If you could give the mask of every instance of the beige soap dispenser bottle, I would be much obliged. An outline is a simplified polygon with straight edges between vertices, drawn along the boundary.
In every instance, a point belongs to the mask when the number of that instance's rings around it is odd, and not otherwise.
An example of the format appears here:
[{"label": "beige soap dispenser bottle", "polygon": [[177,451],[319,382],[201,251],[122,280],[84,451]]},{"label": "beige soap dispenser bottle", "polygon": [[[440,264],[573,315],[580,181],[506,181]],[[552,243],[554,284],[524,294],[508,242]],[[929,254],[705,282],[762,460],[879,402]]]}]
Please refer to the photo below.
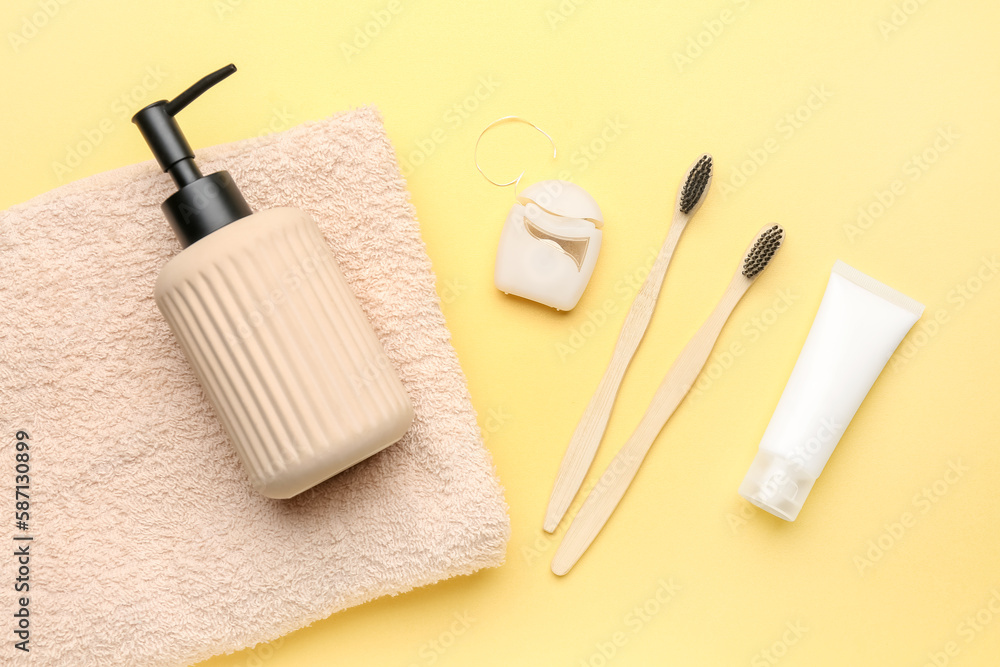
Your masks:
[{"label": "beige soap dispenser bottle", "polygon": [[209,88],[237,70],[232,64],[203,78],[173,100],[154,102],[132,117],[163,170],[170,174],[179,189],[161,207],[184,249],[165,265],[155,284],[155,300],[215,408],[255,488],[270,498],[290,498],[398,441],[412,424],[413,408],[405,390],[313,220],[298,208],[280,208],[253,213],[226,170],[203,176],[195,164],[193,151],[176,122],[175,115]]}]

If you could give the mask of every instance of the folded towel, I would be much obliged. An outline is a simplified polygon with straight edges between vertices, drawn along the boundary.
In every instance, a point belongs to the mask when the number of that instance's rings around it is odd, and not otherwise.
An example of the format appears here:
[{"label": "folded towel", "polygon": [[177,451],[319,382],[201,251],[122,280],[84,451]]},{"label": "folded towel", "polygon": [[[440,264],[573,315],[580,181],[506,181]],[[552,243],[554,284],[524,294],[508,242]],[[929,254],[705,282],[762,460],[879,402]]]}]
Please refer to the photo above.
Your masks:
[{"label": "folded towel", "polygon": [[[396,160],[377,111],[363,108],[267,137],[197,151],[203,173],[228,168],[254,210],[289,205],[314,216],[413,400],[416,421],[401,442],[293,499],[275,502],[253,491],[208,401],[152,299],[156,273],[180,248],[158,207],[174,188],[152,161],[84,179],[0,213],[0,406],[0,503],[8,545],[30,544],[30,594],[14,592],[14,556],[0,557],[0,609],[7,619],[0,661],[44,665],[183,665],[271,640],[355,604],[502,563],[510,529],[506,508],[435,293],[434,278]],[[16,431],[30,434],[30,510],[27,531],[13,525]],[[14,649],[9,627],[19,597],[30,597],[30,654]]]}]

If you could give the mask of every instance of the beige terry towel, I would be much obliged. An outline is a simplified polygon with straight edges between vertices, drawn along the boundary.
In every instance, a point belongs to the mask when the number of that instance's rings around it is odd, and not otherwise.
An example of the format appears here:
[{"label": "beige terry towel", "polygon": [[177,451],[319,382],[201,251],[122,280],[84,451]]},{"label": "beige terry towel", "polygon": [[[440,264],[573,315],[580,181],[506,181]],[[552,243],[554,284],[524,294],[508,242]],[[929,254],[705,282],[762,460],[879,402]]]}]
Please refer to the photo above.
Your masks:
[{"label": "beige terry towel", "polygon": [[[509,531],[506,503],[478,428],[470,398],[440,310],[431,269],[393,152],[376,110],[360,109],[264,138],[197,151],[204,174],[228,168],[254,210],[286,205],[302,208],[316,219],[412,398],[417,420],[398,444],[290,501],[267,500],[250,487],[235,453],[152,299],[154,279],[166,260],[181,250],[158,207],[172,191],[171,179],[150,162],[81,180],[0,214],[0,511],[6,538],[0,558],[0,612],[5,617],[0,661],[46,665],[181,665],[270,640],[352,605],[502,563]],[[11,616],[19,595],[13,589],[15,535],[30,536],[30,654],[13,649]],[[21,428],[30,434],[30,516],[27,532],[14,527],[15,433]]]}]

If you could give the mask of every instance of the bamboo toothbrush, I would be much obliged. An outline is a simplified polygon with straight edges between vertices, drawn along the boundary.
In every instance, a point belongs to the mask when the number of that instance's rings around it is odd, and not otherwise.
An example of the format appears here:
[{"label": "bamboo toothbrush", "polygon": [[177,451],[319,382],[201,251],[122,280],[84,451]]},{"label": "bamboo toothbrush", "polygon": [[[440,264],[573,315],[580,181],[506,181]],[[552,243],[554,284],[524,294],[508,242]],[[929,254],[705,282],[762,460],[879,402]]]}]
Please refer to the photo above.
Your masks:
[{"label": "bamboo toothbrush", "polygon": [[700,206],[709,187],[712,175],[712,156],[704,153],[689,169],[677,197],[674,214],[665,240],[650,271],[630,308],[615,347],[610,363],[573,434],[557,474],[544,522],[544,530],[550,533],[555,531],[577,493],[593,460],[606,428],[614,401],[628,366],[649,324],[668,266],[681,235],[690,219]]},{"label": "bamboo toothbrush", "polygon": [[676,359],[655,394],[651,403],[635,431],[607,468],[572,523],[553,559],[551,569],[556,575],[564,575],[571,569],[593,541],[617,506],[636,474],[644,458],[661,430],[690,389],[707,360],[725,324],[736,305],[768,264],[784,240],[784,231],[778,224],[762,229],[755,238],[745,255],[742,263],[715,309]]}]

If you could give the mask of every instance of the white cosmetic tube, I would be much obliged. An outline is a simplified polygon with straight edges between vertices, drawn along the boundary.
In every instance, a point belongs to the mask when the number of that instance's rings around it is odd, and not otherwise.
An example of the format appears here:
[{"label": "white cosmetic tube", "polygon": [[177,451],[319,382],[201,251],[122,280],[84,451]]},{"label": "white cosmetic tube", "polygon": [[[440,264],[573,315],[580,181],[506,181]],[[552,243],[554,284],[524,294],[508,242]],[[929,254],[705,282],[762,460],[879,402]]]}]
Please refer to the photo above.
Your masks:
[{"label": "white cosmetic tube", "polygon": [[835,264],[819,309],[793,370],[760,443],[759,450],[739,490],[740,495],[753,504],[785,520],[794,521],[811,489],[860,405],[896,348],[923,312],[923,305],[838,260]]}]

